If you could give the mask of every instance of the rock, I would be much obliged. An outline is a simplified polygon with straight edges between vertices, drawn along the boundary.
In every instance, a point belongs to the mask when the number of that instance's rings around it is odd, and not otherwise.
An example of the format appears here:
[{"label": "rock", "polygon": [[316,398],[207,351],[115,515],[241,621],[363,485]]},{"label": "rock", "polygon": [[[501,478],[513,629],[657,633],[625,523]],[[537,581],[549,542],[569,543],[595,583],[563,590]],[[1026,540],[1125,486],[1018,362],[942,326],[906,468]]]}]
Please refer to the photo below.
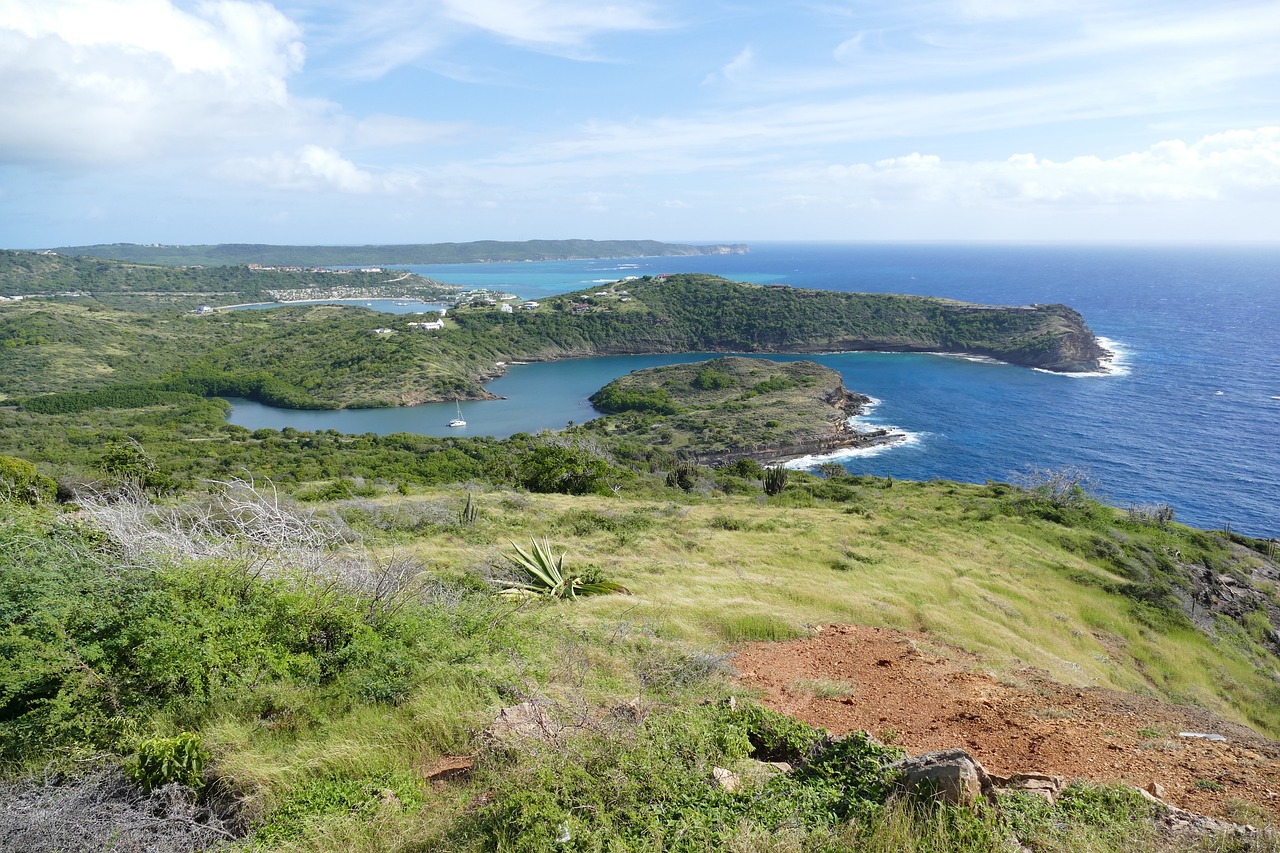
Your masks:
[{"label": "rock", "polygon": [[1163,786],[1159,783],[1153,780],[1145,787],[1145,791],[1160,801],[1166,801],[1166,792]]},{"label": "rock", "polygon": [[485,730],[483,735],[486,740],[504,747],[513,748],[523,741],[554,741],[565,728],[553,720],[544,707],[532,701],[527,701],[518,705],[502,709],[495,720]]},{"label": "rock", "polygon": [[1055,803],[1065,784],[1065,780],[1061,776],[1030,772],[1028,773],[1015,773],[1008,777],[991,776],[995,791],[1002,793],[1029,793],[1044,798],[1051,806]]},{"label": "rock", "polygon": [[741,781],[739,775],[727,769],[718,767],[713,767],[712,772],[712,782],[714,786],[728,793],[733,793],[738,789]]},{"label": "rock", "polygon": [[916,796],[927,797],[949,805],[972,805],[992,789],[992,781],[982,765],[961,749],[947,749],[923,754],[891,765],[890,770],[900,773],[899,786]]}]

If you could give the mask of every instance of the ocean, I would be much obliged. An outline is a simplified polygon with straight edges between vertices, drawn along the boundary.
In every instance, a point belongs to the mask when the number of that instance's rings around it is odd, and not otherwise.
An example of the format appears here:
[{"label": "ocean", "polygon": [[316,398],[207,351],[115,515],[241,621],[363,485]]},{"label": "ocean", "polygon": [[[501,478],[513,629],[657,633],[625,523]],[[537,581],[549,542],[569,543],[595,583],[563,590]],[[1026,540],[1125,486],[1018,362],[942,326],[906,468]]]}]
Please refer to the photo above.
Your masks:
[{"label": "ocean", "polygon": [[[904,431],[904,443],[837,458],[850,471],[905,479],[1012,480],[1031,469],[1077,467],[1087,470],[1100,497],[1116,505],[1169,503],[1185,523],[1269,537],[1280,532],[1280,248],[984,246],[765,243],[742,255],[561,262],[413,266],[413,271],[448,282],[506,290],[534,299],[632,275],[699,271],[745,281],[844,291],[916,293],[990,304],[1064,303],[1076,308],[1117,357],[1106,375],[1068,376],[958,357],[917,354],[846,353],[815,358],[841,372],[849,389],[872,396],[877,404],[862,422]],[[594,416],[585,396],[627,370],[681,360],[670,356],[596,359],[517,367],[488,387],[509,400],[463,404],[469,434],[501,435],[562,426]],[[238,402],[230,420],[248,426],[448,434],[445,409],[427,405],[414,410],[296,413]]]}]

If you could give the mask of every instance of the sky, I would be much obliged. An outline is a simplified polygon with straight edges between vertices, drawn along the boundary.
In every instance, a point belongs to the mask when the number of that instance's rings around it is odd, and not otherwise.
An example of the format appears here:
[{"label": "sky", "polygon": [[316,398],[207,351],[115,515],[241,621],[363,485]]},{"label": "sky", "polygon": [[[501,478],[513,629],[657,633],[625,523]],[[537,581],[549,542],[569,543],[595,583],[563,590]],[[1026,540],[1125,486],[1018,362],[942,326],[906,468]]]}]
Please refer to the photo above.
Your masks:
[{"label": "sky", "polygon": [[1212,243],[1280,240],[1280,2],[1217,0],[811,0],[275,0],[0,0],[0,247],[23,249],[111,242],[349,244],[578,238],[750,243],[754,240]]}]

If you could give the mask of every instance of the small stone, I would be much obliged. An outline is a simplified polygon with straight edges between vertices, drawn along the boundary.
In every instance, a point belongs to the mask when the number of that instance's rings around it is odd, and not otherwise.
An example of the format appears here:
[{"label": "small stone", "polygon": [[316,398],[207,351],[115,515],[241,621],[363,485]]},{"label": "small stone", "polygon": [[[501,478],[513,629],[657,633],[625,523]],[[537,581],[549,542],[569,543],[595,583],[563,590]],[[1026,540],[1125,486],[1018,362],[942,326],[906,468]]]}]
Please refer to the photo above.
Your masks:
[{"label": "small stone", "polygon": [[732,793],[736,791],[740,784],[740,777],[734,772],[724,768],[717,767],[713,767],[712,772],[712,782],[719,789],[728,793]]},{"label": "small stone", "polygon": [[1166,792],[1163,786],[1159,783],[1153,780],[1145,787],[1145,791],[1153,796],[1157,799],[1163,801],[1166,799]]}]

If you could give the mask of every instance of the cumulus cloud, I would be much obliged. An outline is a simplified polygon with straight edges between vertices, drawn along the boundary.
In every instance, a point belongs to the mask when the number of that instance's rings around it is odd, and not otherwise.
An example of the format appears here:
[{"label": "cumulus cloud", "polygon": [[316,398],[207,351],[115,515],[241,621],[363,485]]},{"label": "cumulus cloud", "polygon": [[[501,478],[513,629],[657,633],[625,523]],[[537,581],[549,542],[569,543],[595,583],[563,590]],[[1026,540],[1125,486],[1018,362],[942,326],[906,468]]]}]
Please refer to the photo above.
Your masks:
[{"label": "cumulus cloud", "polygon": [[1108,158],[1086,155],[1059,162],[1030,153],[1016,154],[1003,161],[948,161],[936,156],[917,153],[868,163],[816,166],[778,172],[772,177],[800,192],[823,186],[859,204],[886,204],[923,202],[973,204],[993,201],[1064,205],[1108,205],[1132,203],[1237,200],[1280,197],[1280,126],[1213,133],[1191,144],[1178,139],[1159,142],[1146,150]]},{"label": "cumulus cloud", "polygon": [[38,164],[133,162],[187,146],[204,149],[231,144],[266,127],[297,121],[300,106],[290,100],[287,79],[302,67],[305,55],[298,26],[269,4],[242,0],[206,0],[187,12],[168,0],[0,0],[0,132],[0,162]]},{"label": "cumulus cloud", "polygon": [[308,192],[326,191],[357,195],[391,195],[418,191],[420,182],[416,176],[402,172],[376,173],[362,168],[333,149],[314,145],[306,145],[291,153],[238,159],[227,163],[221,170],[221,176],[227,179],[283,191]]}]

